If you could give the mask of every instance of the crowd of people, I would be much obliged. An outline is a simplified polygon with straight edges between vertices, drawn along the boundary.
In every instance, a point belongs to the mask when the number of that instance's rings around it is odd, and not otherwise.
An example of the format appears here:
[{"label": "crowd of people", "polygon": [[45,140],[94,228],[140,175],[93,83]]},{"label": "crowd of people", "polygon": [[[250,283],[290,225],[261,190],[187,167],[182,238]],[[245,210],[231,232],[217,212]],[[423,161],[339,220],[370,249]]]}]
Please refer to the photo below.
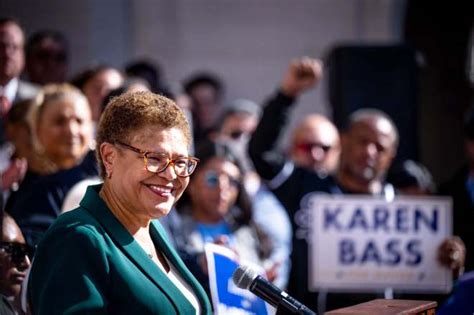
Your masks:
[{"label": "crowd of people", "polygon": [[445,303],[446,296],[428,296],[443,304],[442,312],[467,307],[474,263],[474,239],[470,232],[474,213],[474,112],[466,116],[466,156],[469,164],[438,190],[426,167],[410,159],[392,167],[400,140],[397,127],[389,116],[379,110],[364,107],[351,114],[344,129],[338,130],[330,119],[319,113],[307,114],[292,131],[288,147],[282,150],[279,141],[299,96],[318,85],[324,73],[320,60],[304,57],[292,61],[275,92],[261,105],[244,98],[223,105],[224,84],[212,73],[197,73],[183,82],[183,94],[173,93],[163,81],[159,67],[147,61],[130,62],[123,70],[103,64],[90,67],[73,76],[68,74],[69,49],[67,39],[58,31],[44,30],[26,38],[20,22],[2,17],[0,25],[0,154],[2,224],[0,250],[0,313],[5,314],[79,314],[86,311],[113,314],[165,312],[169,314],[211,313],[209,281],[204,251],[205,243],[214,243],[231,248],[242,260],[262,267],[268,279],[314,310],[323,311],[351,305],[384,296],[384,291],[362,294],[315,292],[308,290],[308,244],[311,227],[305,203],[307,196],[316,193],[380,196],[390,201],[397,195],[424,196],[439,194],[453,197],[453,236],[445,239],[438,249],[439,263],[451,271],[461,285]]}]

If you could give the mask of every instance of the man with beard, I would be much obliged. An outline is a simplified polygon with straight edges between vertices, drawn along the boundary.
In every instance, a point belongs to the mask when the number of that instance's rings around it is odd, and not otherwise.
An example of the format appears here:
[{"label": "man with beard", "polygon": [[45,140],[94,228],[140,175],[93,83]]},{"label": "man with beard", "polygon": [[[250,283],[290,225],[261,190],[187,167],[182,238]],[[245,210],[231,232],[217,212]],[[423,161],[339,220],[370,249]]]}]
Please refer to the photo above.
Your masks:
[{"label": "man with beard", "polygon": [[341,144],[342,150],[341,155],[340,166],[336,173],[336,181],[338,185],[344,193],[349,193],[379,195],[384,195],[393,194],[393,187],[383,182],[386,171],[388,170],[395,155],[398,143],[398,133],[394,124],[388,116],[379,110],[371,109],[360,109],[350,116],[348,127],[341,135]]},{"label": "man with beard", "polygon": [[[320,173],[292,162],[282,153],[277,151],[277,141],[288,120],[289,112],[297,97],[315,85],[322,77],[322,67],[318,60],[303,58],[291,63],[282,83],[280,90],[265,105],[263,115],[249,143],[249,154],[257,171],[289,212],[293,228],[293,249],[291,257],[291,268],[288,292],[311,308],[316,310],[318,306],[318,295],[308,290],[308,261],[309,201],[314,194],[328,193],[333,194],[366,194],[383,196],[390,201],[394,195],[393,186],[384,182],[384,176],[396,153],[398,142],[398,132],[392,120],[383,112],[373,109],[361,109],[353,113],[349,118],[347,126],[341,135],[341,156],[339,166],[334,176],[321,176]],[[374,294],[369,295],[355,294],[328,294],[327,309],[347,306],[377,298]]]}]

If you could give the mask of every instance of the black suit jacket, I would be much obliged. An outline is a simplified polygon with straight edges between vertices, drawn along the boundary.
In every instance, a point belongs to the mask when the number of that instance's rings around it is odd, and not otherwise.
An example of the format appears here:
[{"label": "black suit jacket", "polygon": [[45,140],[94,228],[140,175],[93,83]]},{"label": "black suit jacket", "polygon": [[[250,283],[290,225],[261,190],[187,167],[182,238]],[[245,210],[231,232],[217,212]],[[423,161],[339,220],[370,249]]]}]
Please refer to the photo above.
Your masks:
[{"label": "black suit jacket", "polygon": [[[18,84],[18,88],[11,106],[14,106],[17,102],[29,99],[31,99],[35,98],[39,91],[39,87],[36,85],[20,80],[19,80]],[[4,117],[0,117],[0,144],[2,144],[6,141],[5,136],[5,124]]]},{"label": "black suit jacket", "polygon": [[456,173],[454,177],[448,182],[440,186],[439,191],[441,195],[451,196],[453,200],[453,234],[459,236],[464,241],[466,248],[466,258],[465,267],[466,271],[474,270],[474,203],[471,199],[466,187],[466,183],[469,173],[469,169],[466,166]]}]

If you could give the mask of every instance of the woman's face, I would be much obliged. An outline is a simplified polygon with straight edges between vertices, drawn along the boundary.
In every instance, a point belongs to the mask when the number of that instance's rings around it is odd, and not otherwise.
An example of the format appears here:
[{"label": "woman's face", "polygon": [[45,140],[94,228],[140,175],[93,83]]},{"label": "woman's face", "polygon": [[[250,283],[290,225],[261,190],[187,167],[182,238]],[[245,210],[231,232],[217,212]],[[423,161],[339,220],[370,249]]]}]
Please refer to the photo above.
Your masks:
[{"label": "woman's face", "polygon": [[193,215],[199,220],[208,223],[215,223],[221,220],[228,212],[231,207],[235,204],[240,188],[240,178],[241,174],[239,168],[233,163],[227,160],[216,157],[207,161],[204,165],[200,165],[197,171],[193,176],[188,190],[191,199]]},{"label": "woman's face", "polygon": [[[189,183],[189,177],[180,177],[176,176],[173,166],[169,165],[165,170],[159,173],[152,173],[146,170],[142,155],[118,144],[102,144],[110,147],[109,153],[104,153],[105,148],[101,151],[104,164],[111,175],[106,180],[109,189],[118,205],[140,221],[154,219],[167,215],[172,207]],[[124,143],[144,151],[161,153],[173,159],[180,157],[188,157],[188,147],[186,139],[182,131],[177,128],[164,129],[156,126],[146,126],[130,135],[128,141],[124,139]]]},{"label": "woman's face", "polygon": [[71,97],[57,100],[45,105],[45,107],[39,118],[37,129],[37,133],[38,139],[44,150],[45,155],[63,169],[73,167],[81,160],[88,150],[92,137],[91,115],[88,107],[85,102],[78,101]]}]

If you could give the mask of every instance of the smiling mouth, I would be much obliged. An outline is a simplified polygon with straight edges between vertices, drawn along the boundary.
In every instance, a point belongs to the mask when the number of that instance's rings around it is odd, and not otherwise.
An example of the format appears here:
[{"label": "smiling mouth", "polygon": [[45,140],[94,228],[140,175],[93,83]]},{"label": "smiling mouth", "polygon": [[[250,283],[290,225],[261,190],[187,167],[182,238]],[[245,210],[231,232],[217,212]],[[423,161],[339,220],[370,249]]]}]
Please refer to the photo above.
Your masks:
[{"label": "smiling mouth", "polygon": [[155,185],[147,184],[145,185],[154,193],[160,196],[165,197],[170,197],[174,191],[174,188],[168,187],[159,186]]},{"label": "smiling mouth", "polygon": [[66,141],[61,144],[65,145],[70,146],[80,145],[82,143],[79,141]]}]

